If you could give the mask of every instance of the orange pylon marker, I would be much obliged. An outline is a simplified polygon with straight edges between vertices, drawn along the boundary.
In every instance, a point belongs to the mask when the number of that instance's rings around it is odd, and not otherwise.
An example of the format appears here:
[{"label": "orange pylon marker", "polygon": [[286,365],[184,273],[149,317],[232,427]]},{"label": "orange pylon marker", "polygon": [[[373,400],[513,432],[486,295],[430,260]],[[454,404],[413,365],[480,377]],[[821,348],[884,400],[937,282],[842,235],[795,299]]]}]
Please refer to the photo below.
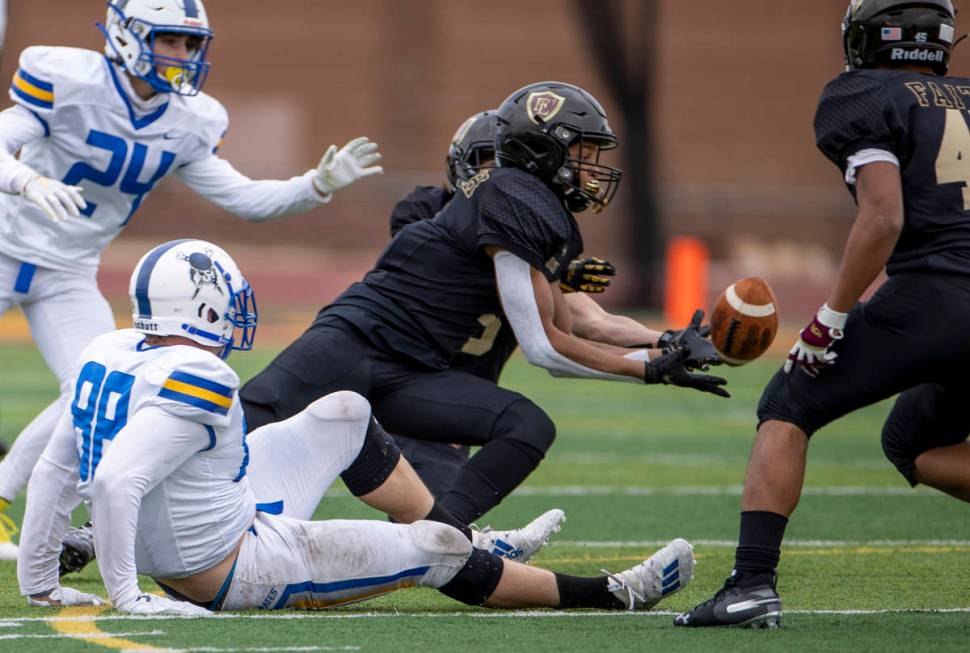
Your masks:
[{"label": "orange pylon marker", "polygon": [[666,262],[665,313],[668,328],[680,328],[687,325],[696,309],[701,307],[708,313],[709,251],[704,241],[694,237],[675,237],[668,242]]}]

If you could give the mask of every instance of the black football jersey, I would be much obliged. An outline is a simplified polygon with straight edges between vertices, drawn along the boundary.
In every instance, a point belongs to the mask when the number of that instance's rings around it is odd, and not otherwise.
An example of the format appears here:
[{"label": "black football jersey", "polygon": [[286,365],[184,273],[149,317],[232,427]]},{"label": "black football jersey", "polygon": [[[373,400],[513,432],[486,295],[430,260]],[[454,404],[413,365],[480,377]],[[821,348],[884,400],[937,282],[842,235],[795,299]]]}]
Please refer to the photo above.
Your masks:
[{"label": "black football jersey", "polygon": [[453,196],[451,192],[441,187],[433,186],[417,186],[407,197],[396,204],[390,218],[390,233],[393,237],[404,227],[414,222],[433,218]]},{"label": "black football jersey", "polygon": [[542,272],[550,282],[558,280],[566,270],[570,261],[582,252],[582,240],[574,218],[559,199],[541,180],[518,169],[487,169],[461,185],[454,198],[432,219],[419,221],[404,227],[384,250],[374,269],[319,313],[318,321],[335,315],[352,323],[376,346],[434,369],[447,368],[459,352],[482,355],[489,352],[502,332],[511,330],[505,322],[497,291],[493,262],[483,249],[489,244],[509,251]]},{"label": "black football jersey", "polygon": [[970,79],[938,76],[903,70],[874,69],[846,72],[828,84],[821,97],[815,119],[816,138],[819,149],[845,173],[849,157],[867,148],[883,149],[893,153],[900,162],[905,217],[903,230],[887,265],[887,274],[909,271],[932,271],[970,275],[970,105]]}]

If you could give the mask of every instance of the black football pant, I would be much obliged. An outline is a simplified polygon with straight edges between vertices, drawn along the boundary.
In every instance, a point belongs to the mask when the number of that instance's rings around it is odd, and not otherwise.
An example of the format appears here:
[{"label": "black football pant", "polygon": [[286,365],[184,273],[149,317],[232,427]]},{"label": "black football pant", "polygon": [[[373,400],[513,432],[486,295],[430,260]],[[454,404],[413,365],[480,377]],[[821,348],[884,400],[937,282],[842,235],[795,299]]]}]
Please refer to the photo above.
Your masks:
[{"label": "black football pant", "polygon": [[388,432],[422,440],[483,447],[461,467],[450,489],[440,498],[440,504],[467,525],[499,503],[537,467],[555,438],[555,427],[542,410],[524,396],[467,373],[453,370],[431,370],[376,348],[349,323],[337,317],[311,327],[239,391],[249,429],[293,416],[319,397],[343,389],[357,392],[370,400],[374,416]]},{"label": "black football pant", "polygon": [[869,301],[858,305],[850,312],[845,329],[845,337],[832,347],[839,354],[835,363],[814,378],[795,368],[789,375],[779,370],[766,388],[758,408],[759,421],[778,420],[796,425],[809,436],[828,423],[859,408],[901,393],[883,431],[883,447],[889,459],[912,484],[913,461],[923,451],[965,440],[970,430],[967,407],[970,371],[970,276],[909,273],[891,276]]}]

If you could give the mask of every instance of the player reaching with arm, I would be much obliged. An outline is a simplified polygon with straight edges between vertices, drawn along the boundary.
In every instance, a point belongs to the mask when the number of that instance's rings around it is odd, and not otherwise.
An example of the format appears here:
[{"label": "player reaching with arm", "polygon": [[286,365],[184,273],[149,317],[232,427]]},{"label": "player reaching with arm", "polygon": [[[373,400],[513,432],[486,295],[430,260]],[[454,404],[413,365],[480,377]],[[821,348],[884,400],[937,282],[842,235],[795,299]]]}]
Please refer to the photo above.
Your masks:
[{"label": "player reaching with arm", "polygon": [[[471,545],[469,531],[432,497],[370,412],[368,402],[354,392],[339,392],[320,398],[295,416],[245,435],[235,373],[222,360],[230,350],[251,348],[257,320],[254,295],[233,260],[214,244],[192,240],[167,242],[143,256],[130,281],[135,328],[101,335],[83,353],[72,386],[73,405],[63,415],[30,480],[18,577],[21,591],[33,606],[93,604],[100,598],[59,586],[57,563],[61,537],[80,495],[91,502],[99,566],[114,609],[130,614],[200,616],[222,609],[324,608],[359,601],[403,587],[428,585],[465,604],[507,608],[543,607],[562,608],[647,609],[684,587],[691,580],[694,562],[690,544],[678,538],[632,569],[593,578],[569,576],[511,562]],[[339,476],[354,495],[402,523],[339,520],[307,521],[331,483]],[[138,586],[137,572],[154,576],[169,597],[144,593]]]},{"label": "player reaching with arm", "polygon": [[[112,315],[95,282],[100,252],[120,233],[161,178],[174,173],[190,188],[227,211],[254,222],[317,208],[334,192],[362,178],[381,172],[376,144],[357,138],[340,149],[331,145],[316,168],[285,181],[248,179],[216,153],[229,124],[225,108],[201,90],[211,67],[206,58],[212,33],[202,0],[114,0],[108,3],[104,54],[76,48],[36,46],[23,51],[9,93],[15,105],[0,114],[0,313],[19,304],[29,321],[34,340],[61,385],[62,396],[25,428],[0,466],[0,513],[23,487],[66,402],[64,392],[78,355],[93,337],[114,329]],[[0,559],[15,559],[16,549],[0,520]]]},{"label": "player reaching with arm", "polygon": [[[734,572],[717,595],[674,620],[680,626],[751,625],[777,627],[782,605],[775,585],[785,527],[801,496],[809,438],[820,428],[854,410],[900,393],[881,436],[886,455],[912,485],[925,483],[966,501],[970,500],[970,419],[964,407],[968,386],[962,370],[970,360],[970,345],[963,330],[970,321],[970,147],[966,78],[946,76],[954,35],[954,9],[950,1],[854,0],[842,24],[847,71],[828,84],[822,95],[815,118],[817,145],[839,168],[859,207],[834,288],[764,392],[758,410],[759,428],[747,468]],[[869,301],[856,303],[884,266],[889,277]]]},{"label": "player reaching with arm", "polygon": [[[528,86],[509,97],[496,112],[501,127],[496,140],[499,168],[483,170],[467,181],[433,220],[423,220],[405,227],[390,243],[373,270],[319,313],[313,325],[240,391],[249,424],[260,425],[293,416],[322,395],[339,390],[352,390],[370,398],[376,418],[392,433],[415,438],[482,446],[463,466],[452,488],[440,500],[462,523],[471,523],[499,503],[537,467],[555,438],[555,426],[543,411],[523,395],[498,387],[494,382],[450,367],[458,351],[486,353],[494,344],[502,316],[530,361],[556,374],[641,383],[670,383],[724,395],[723,379],[690,372],[685,358],[699,354],[679,347],[646,362],[603,350],[574,336],[558,281],[583,248],[573,211],[607,205],[619,180],[619,170],[590,162],[604,145],[616,145],[601,106],[588,93],[568,84],[549,82]],[[582,154],[577,159],[566,155],[571,149]]]},{"label": "player reaching with arm", "polygon": [[[390,219],[391,236],[395,237],[407,225],[434,218],[453,197],[455,191],[482,171],[495,167],[495,150],[496,114],[495,110],[478,113],[463,122],[453,137],[446,158],[447,186],[418,186],[410,195],[395,206]],[[615,270],[610,262],[597,258],[573,259],[559,283],[572,317],[572,333],[584,339],[626,347],[656,347],[661,334],[632,319],[605,311],[591,296],[606,291]],[[469,446],[410,438],[394,434],[395,441],[435,497],[442,497],[452,486],[469,454]],[[497,384],[506,363],[518,345],[514,333],[503,315],[496,315],[484,329],[495,331],[490,340],[490,347],[470,346],[455,354],[449,369],[464,371]],[[522,550],[521,544],[500,531],[485,530],[480,533],[493,537],[498,550]]]}]

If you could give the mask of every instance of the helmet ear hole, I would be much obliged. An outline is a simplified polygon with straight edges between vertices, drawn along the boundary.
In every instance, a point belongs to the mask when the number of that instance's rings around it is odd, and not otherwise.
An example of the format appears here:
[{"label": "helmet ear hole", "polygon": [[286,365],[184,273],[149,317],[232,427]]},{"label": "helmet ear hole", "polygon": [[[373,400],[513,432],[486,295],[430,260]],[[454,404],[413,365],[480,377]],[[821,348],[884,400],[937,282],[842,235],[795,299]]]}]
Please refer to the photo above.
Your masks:
[{"label": "helmet ear hole", "polygon": [[210,307],[207,313],[206,318],[209,323],[214,323],[219,320],[219,315],[215,310]]}]

